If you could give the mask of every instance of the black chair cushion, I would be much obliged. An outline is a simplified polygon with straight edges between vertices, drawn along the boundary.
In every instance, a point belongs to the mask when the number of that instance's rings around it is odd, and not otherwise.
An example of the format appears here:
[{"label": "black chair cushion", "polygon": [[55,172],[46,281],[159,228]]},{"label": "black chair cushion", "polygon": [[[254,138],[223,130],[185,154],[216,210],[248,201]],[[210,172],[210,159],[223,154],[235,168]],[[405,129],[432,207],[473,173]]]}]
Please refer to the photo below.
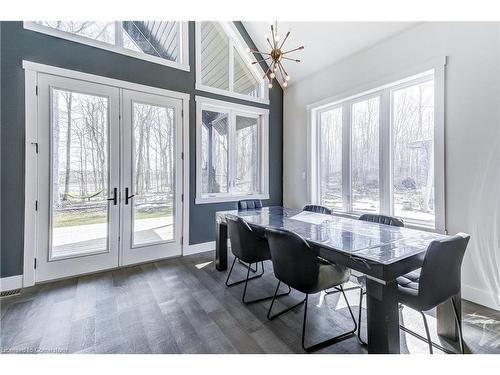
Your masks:
[{"label": "black chair cushion", "polygon": [[234,256],[247,263],[255,263],[271,259],[271,255],[267,239],[264,238],[255,233],[243,219],[232,215],[227,215],[226,219],[228,227],[228,232],[231,245],[231,251],[233,252]]},{"label": "black chair cushion", "polygon": [[303,211],[315,212],[318,213],[331,215],[332,213],[332,212],[329,208],[319,205],[306,205],[303,209]]},{"label": "black chair cushion", "polygon": [[409,273],[397,278],[398,286],[398,296],[399,302],[417,310],[420,310],[421,304],[419,300],[419,292],[420,268],[419,270],[413,271]]},{"label": "black chair cushion", "polygon": [[238,210],[249,210],[262,208],[262,201],[260,200],[240,200],[238,203]]}]

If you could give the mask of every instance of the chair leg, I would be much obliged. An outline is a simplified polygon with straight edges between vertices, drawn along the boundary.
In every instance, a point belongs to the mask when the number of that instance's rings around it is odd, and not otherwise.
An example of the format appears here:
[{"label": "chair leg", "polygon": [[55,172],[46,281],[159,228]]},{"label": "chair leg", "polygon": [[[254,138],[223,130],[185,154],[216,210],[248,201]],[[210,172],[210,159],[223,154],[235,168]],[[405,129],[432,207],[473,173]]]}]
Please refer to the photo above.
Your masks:
[{"label": "chair leg", "polygon": [[461,354],[465,354],[464,347],[463,334],[462,329],[462,325],[460,321],[457,309],[454,298],[452,296],[451,301],[451,302],[453,309],[455,320],[456,325],[457,325],[459,337],[459,341]]},{"label": "chair leg", "polygon": [[433,354],[433,347],[431,339],[428,325],[426,317],[423,311],[420,312],[423,318],[424,324],[425,329],[429,347],[429,350],[430,354]]},{"label": "chair leg", "polygon": [[[231,283],[229,283],[229,280],[235,264],[237,258],[235,257],[233,261],[232,265],[229,272],[225,283],[227,287],[231,287],[237,285],[248,282],[250,280],[252,280],[261,277],[264,273],[264,268],[262,265],[262,272],[257,275],[241,280]],[[257,263],[256,265],[256,270],[257,268]],[[250,269],[250,268],[251,267],[247,268]]]},{"label": "chair leg", "polygon": [[[245,299],[247,288],[248,281],[254,278],[260,277],[264,272],[264,264],[265,263],[261,262],[262,272],[259,276],[255,277],[255,276],[250,278],[249,276],[251,268],[252,267],[248,267],[247,272],[247,276],[245,281],[244,290],[242,298],[242,302],[245,304],[250,304],[263,301],[268,300],[272,298],[274,302],[275,297],[276,298],[288,295],[291,291],[291,289],[289,286],[289,291],[285,293],[277,294],[277,289],[273,296],[269,296],[256,299],[250,301],[246,301]],[[256,270],[258,267],[258,263],[256,263]]]},{"label": "chair leg", "polygon": [[[243,262],[239,259],[238,258],[238,262],[246,268],[251,267],[251,264],[247,264]],[[251,268],[250,268],[253,273],[256,273],[258,269],[257,265],[257,263],[255,269]]]},{"label": "chair leg", "polygon": [[302,341],[301,339],[302,348],[307,352],[312,352],[320,349],[330,345],[337,342],[341,341],[349,337],[355,333],[357,329],[356,319],[355,318],[344,291],[343,287],[340,285],[338,289],[343,295],[350,313],[352,319],[354,324],[354,328],[349,331],[326,340],[308,347],[305,346],[305,339],[306,327],[307,315],[308,297],[307,293],[305,299],[304,314],[302,332]]},{"label": "chair leg", "polygon": [[[281,283],[281,281],[279,281],[276,288],[272,301],[267,314],[267,319],[272,320],[277,317],[297,307],[305,302],[305,299],[298,303],[288,308],[287,308],[280,312],[274,315],[271,315],[272,309],[276,298],[281,296],[277,294]],[[291,291],[291,289],[288,285],[289,292],[285,294],[289,294]]]}]

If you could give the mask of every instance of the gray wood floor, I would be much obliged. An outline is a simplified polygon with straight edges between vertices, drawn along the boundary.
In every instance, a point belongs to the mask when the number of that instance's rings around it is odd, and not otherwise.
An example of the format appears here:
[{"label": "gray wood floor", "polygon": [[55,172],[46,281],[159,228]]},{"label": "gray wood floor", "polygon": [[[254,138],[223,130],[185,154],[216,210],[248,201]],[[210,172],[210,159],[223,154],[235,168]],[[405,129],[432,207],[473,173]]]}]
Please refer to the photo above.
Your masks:
[{"label": "gray wood floor", "polygon": [[[266,319],[269,300],[248,306],[241,303],[242,285],[228,288],[223,285],[227,273],[215,271],[212,252],[183,257],[45,284],[24,290],[20,295],[1,299],[0,346],[2,353],[247,353],[302,353],[300,342],[302,307],[271,321]],[[464,334],[469,351],[475,353],[500,353],[500,313],[464,300],[463,307]],[[323,297],[319,294],[311,297],[308,316],[309,342],[324,339],[350,329],[352,325],[346,305],[338,294]],[[249,283],[249,298],[273,294],[276,283],[268,262],[266,276]],[[319,351],[321,353],[367,353],[353,337]],[[427,353],[427,345],[411,336],[401,333],[401,349],[403,353]],[[402,312],[401,321],[413,330],[423,333],[423,325],[419,315],[406,308]],[[282,298],[275,307],[280,309],[299,301],[304,296],[294,291],[292,295]],[[356,317],[358,310],[358,290],[347,293]],[[241,265],[237,265],[234,278],[242,278],[246,272]],[[436,341],[435,324],[430,323]],[[366,335],[366,324],[362,326]]]}]

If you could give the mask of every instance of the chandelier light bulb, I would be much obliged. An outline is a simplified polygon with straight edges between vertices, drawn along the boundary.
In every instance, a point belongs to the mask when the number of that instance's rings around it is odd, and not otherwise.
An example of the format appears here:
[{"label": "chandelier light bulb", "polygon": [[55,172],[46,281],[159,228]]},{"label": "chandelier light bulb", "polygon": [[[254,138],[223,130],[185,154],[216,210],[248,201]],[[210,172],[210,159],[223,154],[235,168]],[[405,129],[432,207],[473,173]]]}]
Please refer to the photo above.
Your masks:
[{"label": "chandelier light bulb", "polygon": [[272,83],[269,83],[268,86],[270,90],[273,86]]},{"label": "chandelier light bulb", "polygon": [[287,87],[288,83],[286,81],[284,82],[283,83],[283,87]]},{"label": "chandelier light bulb", "polygon": [[249,47],[247,47],[246,50],[247,53],[250,53],[251,51]]},{"label": "chandelier light bulb", "polygon": [[275,36],[275,40],[278,41],[280,40],[280,37],[277,33]]},{"label": "chandelier light bulb", "polygon": [[285,78],[287,82],[288,81],[290,80],[290,76],[288,75],[287,74]]},{"label": "chandelier light bulb", "polygon": [[277,71],[278,68],[275,64],[274,69],[274,71]]},{"label": "chandelier light bulb", "polygon": [[273,72],[270,73],[270,78],[273,78],[271,79],[275,78],[275,73]]}]

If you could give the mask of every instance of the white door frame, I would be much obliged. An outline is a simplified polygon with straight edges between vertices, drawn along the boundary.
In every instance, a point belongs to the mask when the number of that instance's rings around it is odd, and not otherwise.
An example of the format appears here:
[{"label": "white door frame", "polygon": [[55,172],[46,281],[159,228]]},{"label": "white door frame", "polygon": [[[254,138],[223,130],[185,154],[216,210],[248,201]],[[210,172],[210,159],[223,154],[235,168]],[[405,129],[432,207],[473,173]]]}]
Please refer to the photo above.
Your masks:
[{"label": "white door frame", "polygon": [[177,92],[105,77],[56,67],[23,60],[22,65],[25,71],[25,200],[24,256],[23,277],[23,287],[28,287],[35,284],[35,266],[37,213],[35,206],[38,196],[36,185],[38,179],[37,172],[38,118],[38,73],[44,73],[96,83],[142,92],[166,96],[182,100],[182,111],[183,183],[183,200],[182,239],[181,243],[182,253],[187,252],[189,240],[189,115],[190,94]]}]

